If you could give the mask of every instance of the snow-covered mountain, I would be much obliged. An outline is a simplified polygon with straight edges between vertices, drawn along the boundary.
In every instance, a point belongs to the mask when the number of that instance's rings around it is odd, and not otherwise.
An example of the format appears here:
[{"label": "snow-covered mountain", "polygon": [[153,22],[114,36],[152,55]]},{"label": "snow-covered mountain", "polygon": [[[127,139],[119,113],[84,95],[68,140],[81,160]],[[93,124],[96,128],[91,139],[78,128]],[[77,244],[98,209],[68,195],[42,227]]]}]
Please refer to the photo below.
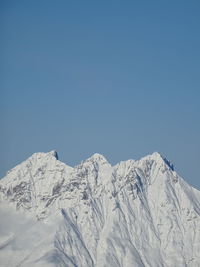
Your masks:
[{"label": "snow-covered mountain", "polygon": [[102,155],[96,154],[73,168],[59,161],[55,150],[48,153],[35,153],[28,159],[8,172],[6,176],[0,182],[0,260],[1,266],[69,266],[88,267],[92,266],[103,267],[143,267],[178,267],[186,266],[195,267],[200,266],[200,192],[190,186],[175,172],[172,164],[158,153],[154,153],[137,161],[131,160],[121,162],[112,167]]}]

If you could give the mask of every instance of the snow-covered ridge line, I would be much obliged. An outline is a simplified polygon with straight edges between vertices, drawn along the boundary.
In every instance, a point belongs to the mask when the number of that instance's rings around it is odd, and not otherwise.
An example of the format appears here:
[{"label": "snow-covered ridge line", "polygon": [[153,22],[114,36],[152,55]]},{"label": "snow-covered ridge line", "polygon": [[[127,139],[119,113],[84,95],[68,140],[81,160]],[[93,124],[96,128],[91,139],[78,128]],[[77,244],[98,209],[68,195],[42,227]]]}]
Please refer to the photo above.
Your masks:
[{"label": "snow-covered ridge line", "polygon": [[[72,167],[58,160],[58,156],[57,151],[53,150],[47,153],[40,152],[35,153],[26,160],[9,171],[6,176],[0,182],[0,195],[1,199],[10,201],[18,207],[35,213],[41,218],[46,217],[49,213],[50,207],[55,209],[60,209],[66,206],[66,199],[68,199],[68,207],[70,202],[74,204],[78,201],[82,194],[86,197],[88,190],[97,192],[101,190],[115,179],[115,189],[113,193],[114,194],[119,191],[127,184],[134,180],[134,185],[143,188],[151,181],[148,178],[151,167],[155,165],[166,170],[171,171],[177,180],[177,177],[168,161],[157,152],[142,158],[136,161],[132,160],[122,161],[116,165],[112,166],[103,155],[96,153],[76,166]],[[78,189],[82,188],[82,192]],[[76,192],[76,196],[74,196],[74,192]]]},{"label": "snow-covered ridge line", "polygon": [[[53,151],[45,152],[36,152],[31,155],[28,159],[24,161],[20,164],[8,171],[9,172],[18,166],[20,166],[22,163],[27,161],[27,160],[31,161],[34,160],[39,160],[43,158],[46,158],[47,160],[51,158],[56,158],[54,159],[58,160],[69,167],[73,168],[73,167],[59,160],[58,152],[55,150],[51,150]],[[131,159],[121,161],[118,163],[116,165],[120,163],[121,162],[139,161],[144,160],[154,160],[159,162],[163,161],[173,169],[173,164],[171,164],[169,160],[168,160],[158,152],[154,152],[154,153],[148,155],[141,158],[137,160]],[[109,163],[107,159],[103,155],[98,153],[94,153],[93,155],[86,159],[82,161],[81,162],[80,164],[73,166],[75,167],[80,165],[81,163],[91,161],[98,161],[105,162]]]},{"label": "snow-covered ridge line", "polygon": [[[94,266],[101,267],[105,266],[118,267],[140,266],[191,267],[200,266],[200,192],[190,186],[175,172],[172,164],[157,152],[137,160],[122,161],[113,166],[101,155],[96,153],[76,166],[71,167],[58,160],[57,151],[52,151],[48,153],[36,153],[10,171],[0,182],[0,206],[6,207],[3,217],[10,208],[9,218],[17,216],[12,212],[13,208],[34,220],[34,224],[30,228],[30,234],[24,236],[23,228],[19,228],[16,236],[15,229],[1,237],[4,241],[0,250],[0,261],[12,267],[16,266],[16,262],[21,266]],[[29,243],[31,237],[36,231],[41,235],[30,248],[24,247],[22,255],[18,252],[22,250],[21,244]],[[9,249],[15,244],[20,244],[12,251],[12,255],[16,255],[15,262],[9,261]],[[21,242],[18,232],[26,240]],[[29,223],[26,223],[26,234],[29,228]],[[22,220],[17,219],[20,225]]]}]

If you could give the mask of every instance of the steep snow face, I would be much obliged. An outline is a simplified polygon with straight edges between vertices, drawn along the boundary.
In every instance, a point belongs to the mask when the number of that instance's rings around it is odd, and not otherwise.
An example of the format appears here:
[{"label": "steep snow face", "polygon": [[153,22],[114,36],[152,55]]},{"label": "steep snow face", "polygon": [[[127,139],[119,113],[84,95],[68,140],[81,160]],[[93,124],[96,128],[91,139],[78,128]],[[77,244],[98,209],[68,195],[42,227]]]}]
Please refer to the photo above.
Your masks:
[{"label": "steep snow face", "polygon": [[[0,181],[0,195],[2,207],[8,206],[7,210],[15,208],[25,216],[29,216],[32,220],[39,219],[34,227],[30,226],[30,232],[39,232],[39,237],[30,249],[20,247],[20,251],[16,248],[12,250],[13,242],[17,244],[16,230],[10,230],[4,234],[3,244],[0,244],[0,260],[10,266],[114,266],[124,267],[134,266],[138,267],[145,266],[167,266],[171,267],[184,266],[200,266],[200,192],[191,187],[178,176],[172,164],[158,153],[154,153],[137,161],[131,160],[122,162],[112,167],[102,155],[95,154],[74,168],[70,167],[59,161],[56,151],[46,153],[36,153],[27,160],[10,171],[5,178]],[[21,232],[26,242],[30,242],[30,234],[24,235],[23,228],[18,227],[17,233]],[[10,250],[16,259],[15,264],[9,261]]]},{"label": "steep snow face", "polygon": [[8,172],[6,178],[1,180],[0,185],[0,196],[2,200],[7,200],[15,205],[18,209],[20,208],[32,212],[38,216],[39,218],[43,218],[49,210],[48,207],[51,203],[55,201],[57,195],[60,188],[73,169],[58,160],[57,153],[54,151],[47,153],[37,153],[33,154],[30,158],[14,168]]}]

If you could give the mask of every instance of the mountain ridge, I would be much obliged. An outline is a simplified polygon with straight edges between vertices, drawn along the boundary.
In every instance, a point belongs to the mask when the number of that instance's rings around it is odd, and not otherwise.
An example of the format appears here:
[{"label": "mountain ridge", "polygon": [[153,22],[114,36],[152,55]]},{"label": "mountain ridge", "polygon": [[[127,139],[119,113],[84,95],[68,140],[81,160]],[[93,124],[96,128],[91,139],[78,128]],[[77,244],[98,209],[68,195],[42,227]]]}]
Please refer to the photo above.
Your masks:
[{"label": "mountain ridge", "polygon": [[[76,166],[71,167],[58,160],[57,152],[53,150],[47,153],[36,153],[10,171],[5,178],[0,181],[0,202],[2,206],[10,206],[23,214],[37,221],[36,225],[53,225],[51,240],[41,234],[41,239],[49,240],[47,247],[43,247],[43,255],[39,257],[42,252],[32,253],[30,257],[26,256],[30,251],[25,252],[26,257],[21,256],[24,262],[21,266],[67,266],[118,266],[122,267],[135,266],[167,266],[171,267],[184,266],[200,266],[200,192],[187,184],[176,172],[173,165],[164,157],[157,152],[137,160],[121,161],[112,167],[103,155],[96,153]],[[6,254],[12,243],[9,232],[6,246],[2,249],[2,253]]]}]

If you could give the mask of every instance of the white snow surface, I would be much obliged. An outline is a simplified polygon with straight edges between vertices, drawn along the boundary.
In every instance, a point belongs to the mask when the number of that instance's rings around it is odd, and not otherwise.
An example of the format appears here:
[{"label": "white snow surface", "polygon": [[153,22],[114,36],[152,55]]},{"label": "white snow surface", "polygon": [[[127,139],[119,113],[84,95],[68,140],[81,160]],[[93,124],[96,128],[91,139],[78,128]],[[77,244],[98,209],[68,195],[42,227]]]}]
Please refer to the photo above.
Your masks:
[{"label": "white snow surface", "polygon": [[55,150],[48,153],[36,153],[16,167],[10,170],[0,182],[0,266],[17,267],[37,266],[90,267],[94,266],[101,267],[163,267],[200,267],[200,192],[189,185],[175,172],[172,164],[157,152],[136,161],[134,160],[123,161],[114,166],[110,165],[103,155],[96,154],[73,168],[59,161]]}]

